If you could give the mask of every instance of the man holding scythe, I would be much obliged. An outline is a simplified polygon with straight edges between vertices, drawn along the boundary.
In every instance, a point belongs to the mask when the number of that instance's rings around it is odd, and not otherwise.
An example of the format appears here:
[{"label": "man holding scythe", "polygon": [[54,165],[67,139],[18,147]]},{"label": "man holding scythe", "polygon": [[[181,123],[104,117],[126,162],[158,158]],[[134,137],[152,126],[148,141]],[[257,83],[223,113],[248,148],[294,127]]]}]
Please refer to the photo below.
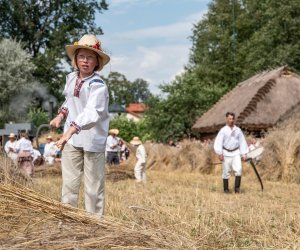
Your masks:
[{"label": "man holding scythe", "polygon": [[222,173],[224,192],[229,194],[228,180],[230,177],[230,172],[232,168],[235,174],[235,194],[240,192],[241,179],[242,173],[242,168],[241,155],[244,162],[246,159],[246,155],[249,151],[247,143],[243,133],[240,128],[235,125],[235,114],[231,112],[226,112],[226,124],[219,132],[215,140],[214,145],[214,149],[219,158],[222,163]]}]

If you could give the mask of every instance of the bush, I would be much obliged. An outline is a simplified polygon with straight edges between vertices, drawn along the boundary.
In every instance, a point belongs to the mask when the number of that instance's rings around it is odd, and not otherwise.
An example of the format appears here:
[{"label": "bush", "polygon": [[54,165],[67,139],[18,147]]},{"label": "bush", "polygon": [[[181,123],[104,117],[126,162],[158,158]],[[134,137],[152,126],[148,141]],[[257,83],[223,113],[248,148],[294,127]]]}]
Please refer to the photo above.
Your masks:
[{"label": "bush", "polygon": [[142,119],[138,122],[134,122],[133,120],[128,120],[127,116],[121,115],[117,116],[111,120],[110,124],[110,128],[117,128],[120,132],[121,133],[117,136],[128,142],[130,142],[134,136],[137,136],[143,141],[151,139],[151,135],[146,131],[146,127],[147,127],[144,119]]},{"label": "bush", "polygon": [[48,124],[49,122],[49,117],[48,113],[43,110],[40,108],[31,108],[28,113],[27,116],[27,120],[32,123],[37,127],[38,127],[42,124]]}]

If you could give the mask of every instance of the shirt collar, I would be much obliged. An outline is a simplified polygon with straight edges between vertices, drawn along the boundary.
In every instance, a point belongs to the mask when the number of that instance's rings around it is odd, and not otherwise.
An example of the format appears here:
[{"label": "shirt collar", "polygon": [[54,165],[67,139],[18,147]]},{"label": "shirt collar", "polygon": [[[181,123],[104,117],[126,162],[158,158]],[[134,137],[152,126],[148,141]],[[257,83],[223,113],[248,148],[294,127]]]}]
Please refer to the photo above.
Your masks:
[{"label": "shirt collar", "polygon": [[[95,75],[95,72],[94,72],[89,76],[81,79],[81,81],[85,81],[91,78]],[[77,73],[77,77],[79,77],[79,70]]]}]

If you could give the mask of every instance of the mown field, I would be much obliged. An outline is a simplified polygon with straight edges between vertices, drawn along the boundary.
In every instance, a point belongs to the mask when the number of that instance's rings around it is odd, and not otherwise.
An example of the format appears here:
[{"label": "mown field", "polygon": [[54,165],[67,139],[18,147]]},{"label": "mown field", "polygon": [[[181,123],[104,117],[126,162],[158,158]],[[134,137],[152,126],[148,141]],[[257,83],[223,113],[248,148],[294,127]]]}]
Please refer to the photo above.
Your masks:
[{"label": "mown field", "polygon": [[[0,159],[0,249],[206,249],[300,249],[300,143],[299,120],[294,120],[288,124],[270,132],[262,143],[265,149],[257,168],[261,175],[264,185],[263,192],[249,163],[244,163],[241,193],[223,194],[221,166],[217,164],[217,159],[211,148],[202,146],[199,141],[188,141],[181,143],[179,148],[169,147],[165,145],[148,143],[145,145],[148,153],[147,170],[148,180],[146,184],[137,183],[132,179],[135,160],[133,150],[131,157],[121,167],[124,176],[111,168],[107,168],[105,217],[100,220],[84,212],[83,195],[81,189],[79,210],[60,204],[61,176],[59,167],[48,168],[36,173],[33,179],[24,178],[3,155]],[[231,191],[235,178],[230,178]]]},{"label": "mown field", "polygon": [[[300,202],[300,186],[296,184],[286,184],[279,182],[265,182],[265,190],[262,192],[256,179],[250,174],[242,179],[242,194],[227,194],[222,193],[222,183],[220,175],[204,175],[197,173],[168,172],[156,171],[148,171],[149,180],[146,185],[140,184],[131,179],[115,182],[106,181],[106,216],[115,218],[121,222],[129,223],[133,228],[140,228],[144,230],[164,230],[172,234],[172,238],[179,240],[171,246],[164,246],[165,248],[190,249],[300,249],[300,218],[299,214]],[[34,180],[34,189],[58,200],[60,199],[60,193],[61,177],[43,177]],[[80,207],[83,207],[82,194]],[[230,184],[233,185],[233,177]]]}]

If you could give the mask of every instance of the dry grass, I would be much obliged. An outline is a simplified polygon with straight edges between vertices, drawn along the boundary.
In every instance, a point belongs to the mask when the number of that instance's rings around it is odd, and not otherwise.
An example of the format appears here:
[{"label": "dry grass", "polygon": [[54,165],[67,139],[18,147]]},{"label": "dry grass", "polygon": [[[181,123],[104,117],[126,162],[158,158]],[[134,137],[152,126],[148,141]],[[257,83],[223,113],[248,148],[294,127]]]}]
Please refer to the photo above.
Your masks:
[{"label": "dry grass", "polygon": [[[222,184],[220,176],[204,175],[197,173],[185,173],[156,171],[151,170],[147,173],[149,178],[147,185],[137,183],[133,180],[125,180],[117,182],[106,182],[106,216],[111,217],[142,232],[167,232],[164,246],[153,243],[150,249],[281,249],[300,249],[300,220],[299,215],[300,193],[300,186],[296,184],[286,184],[278,182],[265,182],[265,192],[260,192],[260,186],[251,175],[242,179],[242,193],[238,195],[233,194],[225,195],[222,191]],[[55,177],[48,179],[35,179],[35,189],[57,199],[60,197],[60,178]],[[83,197],[81,193],[80,207],[83,207]],[[230,185],[234,185],[232,179]],[[53,186],[57,187],[54,191]]]},{"label": "dry grass", "polygon": [[[173,243],[178,241],[182,242],[184,238],[180,236],[174,235],[170,231],[162,229],[158,230],[148,229],[133,223],[119,222],[115,219],[108,217],[101,219],[82,210],[66,206],[55,200],[24,186],[18,185],[2,184],[0,187],[0,219],[1,223],[0,244],[3,249],[96,249],[117,249],[121,248],[136,249],[159,249],[174,248],[178,247]],[[48,183],[50,184],[46,189],[51,190],[54,183]]]},{"label": "dry grass", "polygon": [[[132,178],[135,161],[133,147],[129,159],[119,167],[107,168],[106,195],[106,217],[101,220],[83,211],[83,190],[81,190],[79,210],[60,204],[61,178],[59,166],[37,170],[33,180],[26,178],[16,170],[6,158],[1,158],[3,165],[1,169],[0,198],[0,249],[300,249],[300,217],[299,213],[300,195],[300,186],[294,183],[299,183],[300,177],[299,153],[300,144],[298,130],[299,123],[295,122],[272,131],[264,141],[265,151],[258,169],[263,178],[265,190],[262,192],[251,167],[245,162],[242,183],[242,193],[237,195],[232,193],[227,195],[222,192],[221,165],[213,165],[217,160],[211,149],[202,147],[198,142],[183,142],[180,149],[158,144],[146,144],[148,155],[148,184],[136,183]],[[233,178],[229,184],[233,186]]]}]

